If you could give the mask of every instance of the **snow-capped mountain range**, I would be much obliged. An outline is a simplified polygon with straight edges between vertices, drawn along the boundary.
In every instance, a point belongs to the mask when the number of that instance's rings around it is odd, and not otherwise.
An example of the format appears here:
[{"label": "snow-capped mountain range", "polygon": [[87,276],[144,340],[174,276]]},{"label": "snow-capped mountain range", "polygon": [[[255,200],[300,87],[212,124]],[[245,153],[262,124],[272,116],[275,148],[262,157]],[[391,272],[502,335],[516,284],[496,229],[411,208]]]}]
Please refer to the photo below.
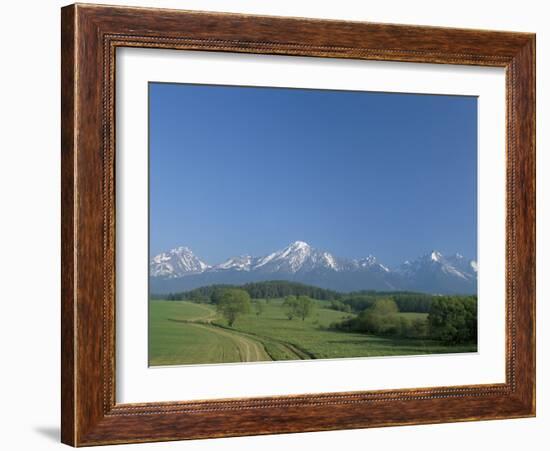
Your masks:
[{"label": "snow-capped mountain range", "polygon": [[198,258],[188,247],[182,246],[154,256],[150,263],[151,292],[162,293],[186,290],[215,283],[236,284],[266,280],[289,280],[341,291],[371,290],[406,290],[445,294],[452,293],[475,293],[477,289],[477,262],[466,258],[459,254],[444,257],[440,252],[433,251],[413,261],[406,261],[400,267],[391,269],[378,262],[373,255],[357,259],[347,259],[338,257],[326,251],[317,249],[302,241],[297,241],[284,248],[265,256],[257,257],[246,255],[232,257],[220,264],[210,265]]},{"label": "snow-capped mountain range", "polygon": [[191,274],[195,274],[203,272],[211,267],[199,259],[188,247],[180,246],[169,251],[158,254],[152,260],[150,264],[150,276],[155,277],[179,277]]}]

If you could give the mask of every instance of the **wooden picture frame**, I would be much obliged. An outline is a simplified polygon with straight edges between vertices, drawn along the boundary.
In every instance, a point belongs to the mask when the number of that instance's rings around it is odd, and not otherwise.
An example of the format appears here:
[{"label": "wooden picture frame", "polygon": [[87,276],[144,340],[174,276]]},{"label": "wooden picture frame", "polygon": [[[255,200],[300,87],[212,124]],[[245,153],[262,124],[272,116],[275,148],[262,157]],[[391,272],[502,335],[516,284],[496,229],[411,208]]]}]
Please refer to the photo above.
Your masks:
[{"label": "wooden picture frame", "polygon": [[[75,4],[62,9],[62,369],[62,442],[77,446],[219,437],[526,417],[535,416],[535,34],[320,20]],[[120,46],[338,58],[503,67],[506,71],[506,383],[500,384],[407,389],[256,398],[164,402],[140,404],[118,404],[115,398],[115,175],[114,171],[115,151],[115,50]]]}]

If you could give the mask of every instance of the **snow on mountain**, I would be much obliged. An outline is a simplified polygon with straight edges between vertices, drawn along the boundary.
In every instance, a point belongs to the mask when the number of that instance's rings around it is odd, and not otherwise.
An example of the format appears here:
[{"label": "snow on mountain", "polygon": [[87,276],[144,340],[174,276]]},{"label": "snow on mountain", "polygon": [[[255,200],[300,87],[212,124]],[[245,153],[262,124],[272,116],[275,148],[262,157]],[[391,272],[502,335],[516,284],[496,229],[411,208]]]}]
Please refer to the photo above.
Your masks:
[{"label": "snow on mountain", "polygon": [[359,268],[375,270],[389,273],[391,269],[381,264],[377,261],[376,257],[370,255],[360,259],[353,260],[353,264]]},{"label": "snow on mountain", "polygon": [[420,272],[429,271],[441,271],[441,272],[454,275],[463,279],[471,279],[475,272],[473,268],[477,268],[477,263],[472,260],[466,260],[462,255],[458,254],[446,257],[436,251],[431,252],[413,261],[406,261],[398,270],[403,274],[409,276],[413,276]]},{"label": "snow on mountain", "polygon": [[477,263],[475,260],[471,260],[466,258],[457,252],[456,254],[446,257],[446,263],[452,266],[458,270],[462,273],[467,276],[477,277]]},{"label": "snow on mountain", "polygon": [[250,271],[254,258],[248,255],[233,257],[220,264],[213,267],[214,270],[231,270],[246,271]]},{"label": "snow on mountain", "polygon": [[188,247],[181,246],[159,254],[150,261],[150,275],[154,277],[172,278],[181,277],[190,274],[194,274],[201,273],[210,268],[210,266],[202,261],[197,257],[193,253]]},{"label": "snow on mountain", "polygon": [[[202,261],[187,247],[179,247],[155,256],[151,261],[150,274],[154,281],[154,288],[160,291],[184,289],[215,283],[232,283],[236,284],[264,280],[292,280],[341,291],[368,290],[409,290],[433,293],[475,293],[477,289],[477,262],[466,258],[459,254],[445,256],[435,250],[415,260],[404,262],[399,268],[391,269],[378,262],[373,255],[353,260],[340,258],[326,251],[317,249],[302,241],[295,241],[286,247],[262,257],[255,257],[248,255],[232,257],[217,265],[210,266]],[[172,281],[164,284],[158,280]]]},{"label": "snow on mountain", "polygon": [[308,243],[301,241],[296,241],[283,249],[275,252],[259,259],[253,267],[253,270],[264,272],[281,272],[294,274],[303,271],[310,271],[320,269],[327,269],[337,271],[341,270],[342,266],[334,256],[327,252],[318,250],[311,247]]},{"label": "snow on mountain", "polygon": [[436,251],[432,251],[429,255],[429,257],[427,256],[424,257],[425,260],[428,259],[433,262],[439,262],[443,258],[442,254]]},{"label": "snow on mountain", "polygon": [[444,256],[435,250],[413,261],[406,261],[397,271],[403,279],[403,284],[409,289],[422,291],[439,292],[474,292],[477,286],[477,262],[473,260],[469,260],[457,253],[451,256]]}]

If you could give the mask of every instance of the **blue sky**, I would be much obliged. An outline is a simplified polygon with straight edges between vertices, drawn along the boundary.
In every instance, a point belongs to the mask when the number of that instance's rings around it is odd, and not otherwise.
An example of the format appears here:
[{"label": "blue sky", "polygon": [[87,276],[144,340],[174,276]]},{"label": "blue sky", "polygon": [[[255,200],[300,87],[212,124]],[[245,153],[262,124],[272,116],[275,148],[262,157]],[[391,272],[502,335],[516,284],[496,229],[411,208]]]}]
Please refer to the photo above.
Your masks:
[{"label": "blue sky", "polygon": [[150,255],[181,245],[189,246],[206,263],[215,264],[235,255],[264,255],[299,239],[343,257],[358,257],[374,254],[384,264],[395,265],[435,249],[447,254],[457,252],[471,258],[476,258],[477,198],[477,101],[475,97],[270,88],[261,88],[149,83],[150,193]]}]

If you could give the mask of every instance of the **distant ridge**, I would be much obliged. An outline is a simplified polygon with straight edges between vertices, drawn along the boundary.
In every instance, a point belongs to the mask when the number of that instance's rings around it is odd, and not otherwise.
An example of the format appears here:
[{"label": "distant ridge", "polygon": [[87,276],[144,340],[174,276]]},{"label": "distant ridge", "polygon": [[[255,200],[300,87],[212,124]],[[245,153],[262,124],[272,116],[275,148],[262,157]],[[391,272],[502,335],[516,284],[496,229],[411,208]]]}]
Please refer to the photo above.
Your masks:
[{"label": "distant ridge", "polygon": [[317,249],[302,241],[295,241],[286,247],[265,256],[257,257],[246,255],[232,257],[217,265],[209,265],[194,254],[190,248],[181,246],[154,256],[150,262],[150,292],[159,294],[187,290],[213,284],[241,284],[275,279],[299,282],[324,288],[344,292],[361,290],[404,291],[417,291],[436,294],[473,294],[477,292],[477,262],[466,258],[459,254],[444,256],[436,251],[432,251],[414,260],[405,262],[397,268],[392,269],[380,263],[371,255],[356,259],[347,259],[338,257],[326,251]]}]

